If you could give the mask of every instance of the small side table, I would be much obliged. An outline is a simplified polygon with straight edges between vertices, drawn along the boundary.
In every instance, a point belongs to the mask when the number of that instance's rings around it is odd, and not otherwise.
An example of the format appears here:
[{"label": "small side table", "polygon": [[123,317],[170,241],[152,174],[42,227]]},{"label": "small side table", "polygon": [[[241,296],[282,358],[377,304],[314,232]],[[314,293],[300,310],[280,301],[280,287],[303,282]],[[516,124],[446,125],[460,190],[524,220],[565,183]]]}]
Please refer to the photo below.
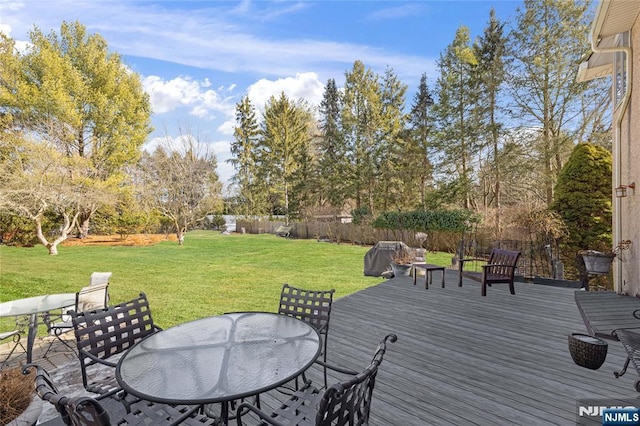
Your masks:
[{"label": "small side table", "polygon": [[445,267],[437,265],[422,263],[415,263],[412,265],[414,269],[413,278],[413,284],[416,285],[417,277],[416,269],[425,269],[425,289],[429,289],[428,285],[432,283],[432,271],[441,271],[442,277],[442,288],[445,288]]}]

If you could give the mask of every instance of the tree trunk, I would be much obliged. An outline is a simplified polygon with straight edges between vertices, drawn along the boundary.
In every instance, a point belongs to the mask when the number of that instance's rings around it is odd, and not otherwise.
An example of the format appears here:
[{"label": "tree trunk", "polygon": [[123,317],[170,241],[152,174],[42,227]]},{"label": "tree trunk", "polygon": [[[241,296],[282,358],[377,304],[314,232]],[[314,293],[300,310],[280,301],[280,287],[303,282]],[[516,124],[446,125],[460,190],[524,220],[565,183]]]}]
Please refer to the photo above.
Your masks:
[{"label": "tree trunk", "polygon": [[63,214],[64,222],[60,229],[60,234],[53,242],[49,242],[42,231],[42,214],[39,214],[32,218],[36,225],[36,231],[39,241],[47,248],[49,255],[57,255],[58,253],[57,246],[68,238],[68,234],[73,228],[77,222],[77,213],[71,221],[67,213]]},{"label": "tree trunk", "polygon": [[96,209],[92,207],[87,209],[82,209],[78,218],[78,238],[84,238],[88,237],[89,231],[90,220],[92,216]]},{"label": "tree trunk", "polygon": [[182,246],[184,242],[185,236],[186,230],[187,232],[187,227],[185,226],[181,226],[176,219],[175,221],[174,219],[174,223],[176,231],[177,240],[179,245]]},{"label": "tree trunk", "polygon": [[90,218],[88,217],[81,219],[78,228],[78,238],[84,238],[88,237]]},{"label": "tree trunk", "polygon": [[179,245],[183,245],[185,236],[184,234],[181,230],[176,233],[177,237],[177,240]]}]

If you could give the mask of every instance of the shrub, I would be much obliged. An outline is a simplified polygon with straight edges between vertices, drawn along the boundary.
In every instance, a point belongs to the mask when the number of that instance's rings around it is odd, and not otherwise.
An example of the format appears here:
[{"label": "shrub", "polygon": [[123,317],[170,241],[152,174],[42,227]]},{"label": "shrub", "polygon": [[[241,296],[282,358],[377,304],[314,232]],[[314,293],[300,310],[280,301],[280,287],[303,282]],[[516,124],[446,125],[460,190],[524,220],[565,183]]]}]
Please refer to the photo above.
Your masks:
[{"label": "shrub", "polygon": [[208,226],[210,230],[222,230],[226,229],[226,222],[224,218],[221,214],[216,214],[212,216],[211,217]]},{"label": "shrub", "polygon": [[580,143],[574,149],[566,164],[560,172],[555,189],[555,196],[551,209],[558,213],[566,226],[567,236],[561,240],[561,251],[563,259],[567,265],[575,262],[577,251],[591,249],[602,251],[607,251],[611,249],[612,234],[612,204],[611,200],[612,174],[612,154],[604,148],[587,143]]},{"label": "shrub", "polygon": [[6,213],[0,214],[0,242],[8,245],[12,245],[24,247],[32,247],[39,243],[36,233],[33,221],[23,217]]},{"label": "shrub", "polygon": [[478,220],[477,216],[470,211],[466,210],[418,210],[409,212],[383,212],[373,221],[372,225],[374,228],[394,230],[407,230],[415,232],[423,232],[427,233],[435,231],[460,232],[468,228],[469,224]]}]

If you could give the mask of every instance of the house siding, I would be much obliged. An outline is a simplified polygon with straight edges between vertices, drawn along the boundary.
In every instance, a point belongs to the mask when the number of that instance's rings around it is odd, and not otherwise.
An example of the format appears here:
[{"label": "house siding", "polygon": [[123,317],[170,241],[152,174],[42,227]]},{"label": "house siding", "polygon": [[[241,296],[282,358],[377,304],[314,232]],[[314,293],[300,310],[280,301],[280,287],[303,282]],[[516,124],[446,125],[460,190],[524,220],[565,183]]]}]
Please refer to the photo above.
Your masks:
[{"label": "house siding", "polygon": [[[631,32],[630,42],[633,53],[632,62],[632,87],[630,101],[621,128],[620,172],[621,184],[627,185],[634,181],[639,186],[634,190],[629,189],[626,197],[620,199],[621,240],[630,239],[633,243],[630,249],[622,253],[621,257],[622,275],[621,273],[622,282],[616,282],[615,287],[623,293],[640,297],[640,158],[640,42],[640,20],[636,19]],[[614,226],[619,218],[614,213]],[[614,280],[618,281],[618,276],[614,273]]]}]

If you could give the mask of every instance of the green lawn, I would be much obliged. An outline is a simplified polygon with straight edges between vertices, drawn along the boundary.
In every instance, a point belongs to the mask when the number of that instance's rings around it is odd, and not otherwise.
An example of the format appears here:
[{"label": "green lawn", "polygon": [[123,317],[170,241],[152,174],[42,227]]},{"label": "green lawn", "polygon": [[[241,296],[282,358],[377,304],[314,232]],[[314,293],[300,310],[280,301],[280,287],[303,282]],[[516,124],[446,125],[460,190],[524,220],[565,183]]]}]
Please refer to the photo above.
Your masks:
[{"label": "green lawn", "polygon": [[[314,240],[285,239],[268,234],[257,235],[243,234],[224,235],[209,231],[194,231],[187,235],[184,246],[168,241],[153,246],[127,247],[76,246],[60,247],[59,256],[48,256],[44,247],[24,248],[0,246],[0,302],[36,295],[76,291],[88,284],[91,273],[95,271],[112,271],[109,290],[112,304],[135,297],[140,292],[145,292],[150,302],[155,322],[162,327],[168,327],[186,321],[229,311],[250,310],[276,311],[282,283],[313,289],[335,289],[338,298],[384,281],[377,277],[363,276],[364,256],[369,248],[347,244],[318,243]],[[450,254],[429,254],[429,262],[446,265],[450,262]],[[0,331],[8,326],[6,319],[2,319]]]}]

